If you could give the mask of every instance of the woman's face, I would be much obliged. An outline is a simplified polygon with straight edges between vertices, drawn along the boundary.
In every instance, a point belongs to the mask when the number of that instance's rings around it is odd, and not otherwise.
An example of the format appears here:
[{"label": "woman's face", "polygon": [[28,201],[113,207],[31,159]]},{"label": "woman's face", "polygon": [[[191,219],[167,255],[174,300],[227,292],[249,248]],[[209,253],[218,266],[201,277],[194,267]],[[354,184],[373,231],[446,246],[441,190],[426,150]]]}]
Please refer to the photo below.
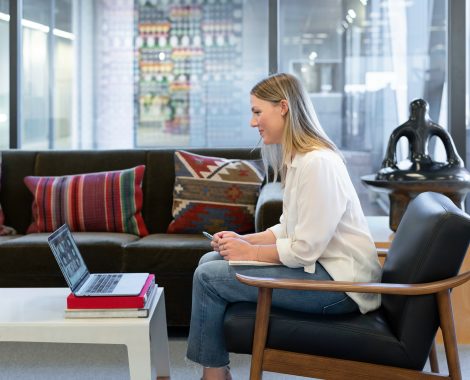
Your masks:
[{"label": "woman's face", "polygon": [[260,135],[263,140],[264,144],[278,144],[282,143],[282,138],[285,125],[285,116],[287,112],[287,101],[283,100],[277,104],[262,100],[253,95],[250,96],[251,102],[252,117],[250,123],[251,127],[258,128]]}]

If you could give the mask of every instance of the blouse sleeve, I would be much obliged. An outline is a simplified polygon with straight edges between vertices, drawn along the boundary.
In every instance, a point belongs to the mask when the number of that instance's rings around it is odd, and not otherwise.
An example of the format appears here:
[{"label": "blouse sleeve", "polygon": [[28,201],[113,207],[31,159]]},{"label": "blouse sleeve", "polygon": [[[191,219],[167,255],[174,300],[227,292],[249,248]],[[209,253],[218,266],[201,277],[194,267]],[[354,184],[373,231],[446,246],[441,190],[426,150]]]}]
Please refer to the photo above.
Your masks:
[{"label": "blouse sleeve", "polygon": [[280,223],[268,228],[274,235],[276,238],[277,239],[281,238],[285,238],[287,235],[284,217],[284,214],[281,214],[280,219]]},{"label": "blouse sleeve", "polygon": [[296,207],[297,223],[293,229],[293,233],[288,236],[278,238],[276,243],[281,263],[289,267],[305,267],[306,272],[314,272],[317,259],[321,256],[335,232],[348,204],[348,197],[341,180],[337,164],[333,161],[324,157],[316,157],[300,169],[297,186],[297,203],[291,206]]}]

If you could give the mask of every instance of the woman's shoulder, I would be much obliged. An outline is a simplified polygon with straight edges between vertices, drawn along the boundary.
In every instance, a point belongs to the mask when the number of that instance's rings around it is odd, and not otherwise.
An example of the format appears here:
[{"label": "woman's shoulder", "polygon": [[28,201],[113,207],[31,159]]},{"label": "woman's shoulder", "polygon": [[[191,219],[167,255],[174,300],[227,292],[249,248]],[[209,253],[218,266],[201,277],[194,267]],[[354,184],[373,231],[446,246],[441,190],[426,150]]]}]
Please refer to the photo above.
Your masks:
[{"label": "woman's shoulder", "polygon": [[320,149],[307,152],[302,154],[298,161],[297,166],[301,173],[310,173],[308,172],[322,173],[327,172],[336,176],[344,176],[347,172],[346,166],[341,156],[335,151],[328,149]]},{"label": "woman's shoulder", "polygon": [[343,164],[343,160],[338,153],[330,149],[325,148],[323,149],[317,149],[307,152],[302,155],[301,160],[304,165],[313,164],[318,164],[323,163],[333,165]]}]

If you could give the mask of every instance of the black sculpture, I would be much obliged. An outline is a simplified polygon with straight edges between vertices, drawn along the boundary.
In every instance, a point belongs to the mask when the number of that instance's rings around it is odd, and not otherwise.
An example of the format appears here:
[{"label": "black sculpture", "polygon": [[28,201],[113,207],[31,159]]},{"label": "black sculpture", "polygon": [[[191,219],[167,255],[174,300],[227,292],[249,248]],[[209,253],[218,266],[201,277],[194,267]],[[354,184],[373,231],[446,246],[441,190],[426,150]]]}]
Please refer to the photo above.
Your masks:
[{"label": "black sculpture", "polygon": [[[422,99],[417,99],[410,103],[410,116],[409,120],[395,129],[391,134],[384,159],[381,168],[376,175],[362,176],[362,181],[367,185],[378,191],[388,192],[390,200],[390,228],[395,231],[410,200],[420,193],[426,191],[433,191],[445,194],[459,207],[463,208],[463,201],[470,188],[470,173],[465,169],[462,161],[448,132],[429,118],[427,102]],[[434,136],[439,137],[445,147],[447,162],[442,162],[433,161],[429,154],[428,149],[430,139]],[[408,138],[409,146],[409,154],[407,159],[397,163],[396,150],[398,141],[402,137]]]},{"label": "black sculpture", "polygon": [[[410,116],[409,120],[395,129],[392,133],[390,137],[386,153],[381,168],[377,174],[375,179],[382,180],[415,180],[448,179],[459,178],[461,171],[464,165],[456,150],[455,146],[448,132],[429,118],[427,102],[422,99],[417,99],[410,103]],[[430,139],[434,136],[439,137],[443,143],[447,154],[447,163],[433,161],[428,153],[428,146]],[[408,139],[410,152],[409,159],[409,164],[407,168],[401,168],[397,167],[396,149],[398,141],[402,136]]]}]

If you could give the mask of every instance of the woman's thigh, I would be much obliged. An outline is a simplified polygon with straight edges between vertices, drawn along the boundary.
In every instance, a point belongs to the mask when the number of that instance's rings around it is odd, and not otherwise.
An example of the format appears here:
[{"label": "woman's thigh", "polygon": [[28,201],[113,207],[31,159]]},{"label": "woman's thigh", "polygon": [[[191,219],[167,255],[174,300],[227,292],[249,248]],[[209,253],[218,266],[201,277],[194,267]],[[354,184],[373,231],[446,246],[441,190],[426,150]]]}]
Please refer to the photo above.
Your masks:
[{"label": "woman's thigh", "polygon": [[[272,305],[278,307],[296,311],[323,314],[336,314],[352,312],[358,310],[355,302],[343,292],[306,291],[281,289],[274,289],[272,297]],[[321,264],[317,262],[315,273],[306,273],[303,268],[289,268],[285,266],[258,267],[242,266],[236,267],[235,272],[250,276],[254,276],[301,280],[334,281]]]},{"label": "woman's thigh", "polygon": [[[269,277],[291,279],[302,279],[327,281],[332,279],[321,264],[317,263],[315,273],[307,273],[301,268],[290,268],[282,265],[264,266],[231,266],[216,252],[210,252],[201,258],[200,265],[197,270],[195,276],[199,276],[211,289],[215,293],[229,303],[246,301],[251,302],[257,302],[258,288],[243,284],[234,277],[238,273],[249,276],[260,277]],[[289,290],[273,289],[272,305],[279,307],[297,311],[326,314],[351,312],[357,310],[356,304],[344,293]]]}]

